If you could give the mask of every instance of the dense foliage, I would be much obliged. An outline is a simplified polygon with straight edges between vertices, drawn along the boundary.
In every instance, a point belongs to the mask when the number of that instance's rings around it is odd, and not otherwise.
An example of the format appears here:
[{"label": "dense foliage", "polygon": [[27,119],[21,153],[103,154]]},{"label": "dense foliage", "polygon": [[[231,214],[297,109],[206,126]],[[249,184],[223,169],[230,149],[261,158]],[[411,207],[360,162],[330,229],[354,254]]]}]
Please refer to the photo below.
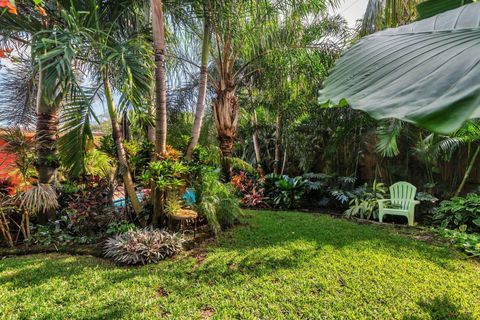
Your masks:
[{"label": "dense foliage", "polygon": [[465,197],[455,197],[450,200],[442,201],[433,216],[434,223],[438,225],[442,228],[450,228],[455,229],[457,228],[463,231],[475,231],[480,232],[480,195],[474,193],[470,193]]}]

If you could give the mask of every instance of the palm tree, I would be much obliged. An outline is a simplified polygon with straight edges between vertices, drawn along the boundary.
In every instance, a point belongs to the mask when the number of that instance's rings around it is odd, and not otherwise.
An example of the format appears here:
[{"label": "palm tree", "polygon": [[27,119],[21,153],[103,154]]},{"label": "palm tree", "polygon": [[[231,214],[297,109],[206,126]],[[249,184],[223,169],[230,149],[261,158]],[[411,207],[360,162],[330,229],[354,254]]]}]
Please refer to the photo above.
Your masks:
[{"label": "palm tree", "polygon": [[[62,30],[54,30],[50,36],[56,40],[39,46],[46,52],[39,59],[42,64],[54,58],[58,70],[58,64],[65,66],[67,83],[73,84],[72,91],[66,98],[65,122],[63,152],[69,155],[66,159],[73,160],[78,153],[84,153],[84,148],[78,146],[85,142],[85,135],[90,134],[89,123],[92,112],[91,106],[94,99],[103,91],[112,126],[112,133],[117,149],[117,157],[126,192],[136,213],[140,213],[142,208],[138,200],[122,141],[123,140],[113,94],[113,87],[121,94],[120,103],[121,109],[129,104],[138,108],[145,100],[151,90],[152,77],[151,48],[145,35],[139,32],[140,28],[137,24],[145,23],[139,19],[131,20],[137,9],[134,2],[129,1],[121,2],[109,1],[86,0],[67,7],[68,11],[62,11],[62,17],[66,22]],[[73,60],[84,69],[93,82],[93,88],[87,91],[80,84],[76,73],[73,69]],[[52,81],[56,81],[56,77],[50,77],[45,84],[49,88]],[[66,52],[71,59],[65,60]],[[75,169],[78,165],[71,164]],[[47,33],[43,37],[51,34]]]},{"label": "palm tree", "polygon": [[165,32],[163,8],[162,0],[151,0],[152,24],[155,61],[155,75],[156,117],[156,121],[155,150],[157,157],[165,152],[166,148],[167,128],[167,93],[166,68],[165,45]]},{"label": "palm tree", "polygon": [[[38,34],[46,30],[50,30],[56,27],[56,21],[44,16],[36,9],[33,3],[18,3],[17,5],[20,15],[15,14],[11,12],[0,15],[1,33],[2,40],[20,51],[31,50],[32,54],[31,58],[34,63],[34,70],[31,76],[35,83],[36,92],[30,94],[35,94],[36,123],[37,160],[38,182],[44,184],[54,184],[56,172],[59,164],[57,157],[57,136],[59,125],[58,114],[62,106],[63,97],[67,84],[64,77],[55,77],[57,72],[54,65],[56,61],[52,59],[47,60],[42,64],[34,58],[45,52],[37,49],[37,45],[42,39]],[[54,77],[55,81],[47,86],[44,79],[49,79]],[[55,10],[50,13],[54,15],[58,14],[58,10]],[[65,59],[69,59],[68,55]]]},{"label": "palm tree", "polygon": [[[455,150],[462,146],[467,146],[468,152],[467,167],[465,170],[462,180],[456,190],[453,196],[459,196],[461,193],[468,179],[480,153],[480,123],[477,120],[473,121],[469,121],[461,128],[448,136],[441,136],[439,141],[436,145],[437,152],[443,152],[450,158]],[[477,144],[475,150],[472,155],[471,146]]]}]

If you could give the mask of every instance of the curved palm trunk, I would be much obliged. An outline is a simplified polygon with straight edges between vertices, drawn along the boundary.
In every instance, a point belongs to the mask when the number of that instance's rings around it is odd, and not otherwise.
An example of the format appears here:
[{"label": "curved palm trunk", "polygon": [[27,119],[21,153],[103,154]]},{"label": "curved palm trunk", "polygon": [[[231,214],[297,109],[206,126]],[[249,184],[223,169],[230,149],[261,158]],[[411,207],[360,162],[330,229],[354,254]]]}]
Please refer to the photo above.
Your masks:
[{"label": "curved palm trunk", "polygon": [[156,84],[155,88],[156,98],[156,121],[155,144],[155,152],[159,155],[163,154],[166,149],[167,125],[166,93],[166,70],[165,47],[164,26],[163,7],[162,0],[151,0],[152,20],[153,35],[155,56],[155,63],[156,67],[155,72],[155,80]]},{"label": "curved palm trunk", "polygon": [[222,177],[225,181],[230,181],[231,177],[231,167],[230,160],[233,155],[233,147],[236,137],[236,133],[238,125],[239,111],[238,100],[236,96],[234,86],[232,85],[233,81],[227,81],[231,85],[220,86],[221,89],[217,91],[216,97],[214,101],[214,116],[217,129],[221,155]]},{"label": "curved palm trunk", "polygon": [[140,214],[142,210],[142,207],[137,197],[132,177],[130,171],[125,150],[122,141],[123,140],[120,126],[118,121],[118,117],[114,103],[112,92],[109,81],[105,73],[103,76],[103,81],[107,106],[111,122],[112,128],[112,133],[113,139],[117,148],[117,155],[119,166],[120,171],[124,184],[126,192],[132,204],[132,206],[136,214]]},{"label": "curved palm trunk", "polygon": [[473,156],[472,157],[462,180],[454,195],[455,196],[459,196],[465,185],[468,179],[473,168],[477,158],[480,152],[480,145],[479,145],[476,150]]},{"label": "curved palm trunk", "polygon": [[208,19],[209,18],[205,18],[204,31],[202,47],[202,59],[200,72],[200,76],[199,89],[197,101],[195,117],[192,129],[192,134],[191,139],[187,147],[186,156],[186,160],[191,160],[194,149],[198,143],[201,131],[204,113],[206,96],[208,81],[208,64],[210,44],[210,23]]}]

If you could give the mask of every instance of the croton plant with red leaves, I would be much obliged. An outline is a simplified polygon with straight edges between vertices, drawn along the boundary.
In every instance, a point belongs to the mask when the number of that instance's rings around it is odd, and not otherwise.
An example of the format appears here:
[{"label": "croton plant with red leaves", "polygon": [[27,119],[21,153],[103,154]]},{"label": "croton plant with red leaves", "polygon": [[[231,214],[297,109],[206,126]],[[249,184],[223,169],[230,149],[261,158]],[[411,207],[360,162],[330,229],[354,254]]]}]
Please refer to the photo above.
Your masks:
[{"label": "croton plant with red leaves", "polygon": [[265,201],[268,198],[264,196],[264,190],[261,186],[261,182],[247,176],[246,172],[241,172],[237,175],[233,176],[230,183],[234,186],[242,200],[242,204],[246,207],[259,207],[263,208],[268,207]]}]

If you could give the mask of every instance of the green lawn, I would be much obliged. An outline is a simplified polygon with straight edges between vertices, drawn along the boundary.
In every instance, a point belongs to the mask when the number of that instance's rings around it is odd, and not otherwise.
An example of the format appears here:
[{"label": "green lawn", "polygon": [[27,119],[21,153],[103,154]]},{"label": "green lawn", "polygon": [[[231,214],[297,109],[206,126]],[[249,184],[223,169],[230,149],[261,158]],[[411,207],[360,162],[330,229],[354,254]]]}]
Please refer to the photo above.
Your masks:
[{"label": "green lawn", "polygon": [[156,265],[129,268],[116,266],[106,261],[88,256],[48,255],[34,255],[0,260],[0,319],[155,319],[163,317],[175,319],[215,318],[222,319],[480,319],[480,264],[448,248],[429,245],[376,226],[360,225],[326,216],[287,212],[248,212],[243,225],[226,234],[215,244],[208,247],[206,252],[199,251]]}]

